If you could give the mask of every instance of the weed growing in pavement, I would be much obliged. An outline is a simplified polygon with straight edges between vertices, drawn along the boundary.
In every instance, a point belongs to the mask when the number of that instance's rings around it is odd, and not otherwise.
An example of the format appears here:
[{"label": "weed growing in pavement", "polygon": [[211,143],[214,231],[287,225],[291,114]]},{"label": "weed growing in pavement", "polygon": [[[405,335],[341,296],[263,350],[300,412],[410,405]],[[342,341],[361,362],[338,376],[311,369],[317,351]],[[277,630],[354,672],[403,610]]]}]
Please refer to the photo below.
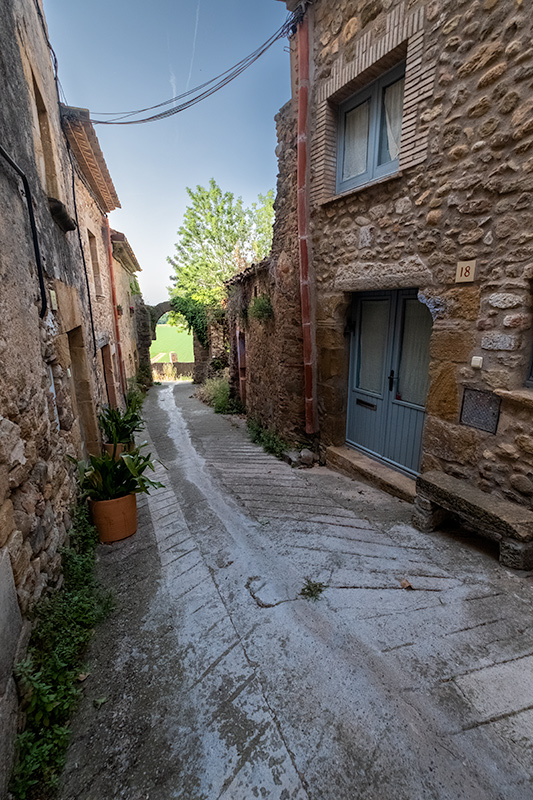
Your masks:
[{"label": "weed growing in pavement", "polygon": [[24,732],[18,736],[16,746],[16,760],[11,782],[11,790],[14,800],[44,800],[53,796],[58,785],[64,762],[69,733],[67,725],[81,694],[79,683],[83,669],[82,658],[96,626],[110,612],[112,605],[111,596],[100,587],[94,573],[97,536],[95,529],[89,522],[86,508],[82,505],[76,509],[68,546],[62,549],[63,587],[40,603],[34,614],[34,626],[26,658],[15,668],[22,708],[26,722]]},{"label": "weed growing in pavement", "polygon": [[252,419],[247,419],[247,429],[252,442],[260,444],[266,452],[272,454],[281,459],[285,451],[289,449],[289,445],[275,432],[264,427],[259,421]]},{"label": "weed growing in pavement", "polygon": [[307,599],[315,601],[318,600],[325,589],[328,588],[326,584],[319,582],[313,582],[310,578],[306,578],[304,586],[300,592],[299,595]]},{"label": "weed growing in pavement", "polygon": [[209,378],[196,390],[195,395],[198,399],[214,408],[215,413],[224,414],[242,414],[245,410],[240,400],[235,398],[230,397],[230,392],[229,379],[226,377]]}]

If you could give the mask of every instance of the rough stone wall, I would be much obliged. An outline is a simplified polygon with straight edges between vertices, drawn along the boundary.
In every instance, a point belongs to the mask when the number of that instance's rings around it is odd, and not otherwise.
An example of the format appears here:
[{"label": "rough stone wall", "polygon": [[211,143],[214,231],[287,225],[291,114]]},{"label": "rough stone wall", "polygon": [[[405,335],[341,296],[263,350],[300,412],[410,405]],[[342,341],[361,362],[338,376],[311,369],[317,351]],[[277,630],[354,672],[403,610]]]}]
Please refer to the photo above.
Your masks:
[{"label": "rough stone wall", "polygon": [[202,384],[208,376],[209,369],[210,355],[209,348],[202,345],[195,334],[193,332],[193,350],[194,360],[193,383],[198,384]]},{"label": "rough stone wall", "polygon": [[139,295],[132,294],[132,287],[133,275],[114,257],[113,262],[113,269],[115,277],[117,304],[122,306],[122,314],[119,318],[119,329],[122,355],[125,371],[126,380],[134,378],[139,365],[139,360],[137,336],[137,324],[136,315],[140,310],[142,299]]},{"label": "rough stone wall", "polygon": [[[323,136],[315,123],[325,97],[334,109],[337,96],[327,97],[327,85],[358,56],[358,43],[364,40],[376,49],[375,71],[386,54],[386,39],[397,20],[413,18],[404,30],[421,28],[417,35],[419,102],[411,124],[427,142],[423,161],[384,181],[327,199],[322,186],[310,213],[317,298],[318,399],[323,444],[344,442],[348,356],[346,314],[353,291],[417,287],[434,317],[423,469],[438,468],[473,481],[487,491],[495,489],[517,502],[530,504],[533,493],[533,449],[530,439],[533,391],[524,388],[532,353],[531,280],[533,276],[533,104],[531,98],[533,83],[532,19],[525,6],[510,0],[437,0],[426,2],[319,0],[309,8],[315,66],[310,113],[312,142]],[[496,436],[458,424],[464,386],[503,393],[502,415]],[[478,279],[472,284],[455,284],[457,261],[476,259]],[[324,163],[311,164],[311,190],[324,174]],[[475,371],[470,365],[472,356],[483,356],[483,368]],[[409,54],[409,35],[404,47]]]},{"label": "rough stone wall", "polygon": [[[239,395],[239,385],[236,341],[237,329],[244,333],[246,352],[246,405],[249,416],[276,430],[289,440],[302,438],[304,428],[302,332],[301,323],[297,228],[296,219],[296,145],[295,110],[292,102],[286,105],[277,116],[279,172],[275,208],[274,241],[271,256],[267,261],[242,273],[229,284],[229,312],[231,349],[230,372],[233,393]],[[271,301],[273,312],[272,319],[258,320],[247,315],[247,310],[254,297],[265,294]]]},{"label": "rough stone wall", "polygon": [[154,363],[152,366],[153,377],[157,380],[178,380],[180,377],[185,378],[189,378],[193,376],[194,372],[194,362],[174,362],[170,363]]},{"label": "rough stone wall", "polygon": [[144,304],[142,298],[138,298],[137,301],[135,317],[135,326],[137,346],[137,350],[139,361],[139,367],[143,368],[145,371],[149,372],[151,367],[150,353],[150,349],[152,341],[152,321],[149,307]]},{"label": "rough stone wall", "polygon": [[[96,416],[99,405],[106,402],[100,344],[113,341],[109,300],[95,306],[95,349],[89,312],[88,296],[77,231],[64,233],[51,216],[47,197],[52,196],[64,203],[71,218],[75,216],[71,184],[72,172],[62,132],[49,51],[34,3],[29,0],[7,0],[0,5],[0,80],[3,90],[0,117],[3,147],[26,174],[30,186],[44,271],[47,307],[43,320],[40,315],[42,301],[25,195],[20,177],[0,156],[0,461],[0,774],[0,795],[3,799],[10,766],[17,699],[11,675],[22,618],[48,587],[60,584],[61,564],[59,549],[66,539],[71,523],[69,511],[76,497],[76,480],[65,456],[98,450],[100,444]],[[88,225],[95,235],[104,281],[107,262],[103,231],[105,217],[79,175],[75,176],[82,238]]]}]

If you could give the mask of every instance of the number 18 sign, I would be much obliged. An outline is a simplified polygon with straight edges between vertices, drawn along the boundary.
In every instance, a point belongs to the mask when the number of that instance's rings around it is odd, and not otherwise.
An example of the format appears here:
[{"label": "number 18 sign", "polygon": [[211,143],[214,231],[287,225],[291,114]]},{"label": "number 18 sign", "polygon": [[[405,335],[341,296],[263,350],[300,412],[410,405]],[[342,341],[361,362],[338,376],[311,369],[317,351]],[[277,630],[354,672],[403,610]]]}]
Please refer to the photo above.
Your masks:
[{"label": "number 18 sign", "polygon": [[472,260],[470,261],[461,261],[457,262],[457,267],[455,281],[456,283],[463,282],[472,282],[475,280],[476,266],[476,260]]}]

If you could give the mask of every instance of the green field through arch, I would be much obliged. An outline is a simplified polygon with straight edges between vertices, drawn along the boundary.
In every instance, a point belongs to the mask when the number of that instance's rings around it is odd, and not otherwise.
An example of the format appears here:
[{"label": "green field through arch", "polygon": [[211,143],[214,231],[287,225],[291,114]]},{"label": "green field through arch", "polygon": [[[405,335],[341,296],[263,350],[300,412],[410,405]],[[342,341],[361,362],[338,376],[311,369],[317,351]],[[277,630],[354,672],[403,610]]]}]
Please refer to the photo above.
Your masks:
[{"label": "green field through arch", "polygon": [[176,327],[165,324],[158,324],[156,327],[156,338],[152,343],[150,350],[150,356],[152,360],[157,359],[157,363],[166,363],[170,362],[170,352],[176,352],[178,362],[191,363],[194,361],[193,348],[193,335],[183,331],[178,331]]}]

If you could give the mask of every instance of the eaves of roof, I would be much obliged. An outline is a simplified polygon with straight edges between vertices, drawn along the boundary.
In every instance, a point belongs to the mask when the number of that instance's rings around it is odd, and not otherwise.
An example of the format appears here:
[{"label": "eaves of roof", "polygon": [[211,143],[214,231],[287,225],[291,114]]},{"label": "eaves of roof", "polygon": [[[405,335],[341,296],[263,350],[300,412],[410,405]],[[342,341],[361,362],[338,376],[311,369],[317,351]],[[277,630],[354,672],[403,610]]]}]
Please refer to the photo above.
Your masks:
[{"label": "eaves of roof", "polygon": [[62,104],[61,109],[62,126],[72,151],[84,176],[106,213],[121,207],[116,191],[111,178],[93,126],[90,120],[90,112],[86,109],[70,107]]},{"label": "eaves of roof", "polygon": [[125,235],[118,231],[111,229],[110,233],[112,245],[113,255],[124,267],[128,271],[131,273],[142,271],[135,255]]},{"label": "eaves of roof", "polygon": [[252,277],[259,272],[270,267],[270,262],[268,259],[257,264],[253,264],[241,272],[224,281],[224,285],[229,286],[239,284],[245,282],[247,279]]}]

